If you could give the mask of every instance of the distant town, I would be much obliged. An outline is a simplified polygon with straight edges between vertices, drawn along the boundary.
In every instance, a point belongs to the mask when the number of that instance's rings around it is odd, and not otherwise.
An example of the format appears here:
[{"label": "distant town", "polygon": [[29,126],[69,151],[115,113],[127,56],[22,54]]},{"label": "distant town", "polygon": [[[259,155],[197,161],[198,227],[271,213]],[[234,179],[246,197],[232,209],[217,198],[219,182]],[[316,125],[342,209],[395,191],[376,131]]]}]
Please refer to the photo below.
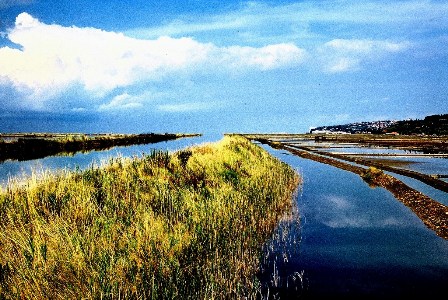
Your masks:
[{"label": "distant town", "polygon": [[441,115],[430,115],[421,120],[417,119],[413,120],[412,119],[406,120],[387,120],[364,122],[358,122],[340,125],[321,126],[310,129],[310,133],[317,134],[383,134],[406,135],[448,135],[448,114],[443,114]]}]

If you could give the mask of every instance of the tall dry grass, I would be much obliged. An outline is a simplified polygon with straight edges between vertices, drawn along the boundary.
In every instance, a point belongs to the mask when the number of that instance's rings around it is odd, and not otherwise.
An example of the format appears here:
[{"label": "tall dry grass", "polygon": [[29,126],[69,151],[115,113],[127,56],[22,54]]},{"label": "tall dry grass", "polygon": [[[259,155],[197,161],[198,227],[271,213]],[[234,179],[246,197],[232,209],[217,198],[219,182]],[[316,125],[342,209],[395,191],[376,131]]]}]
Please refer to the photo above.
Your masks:
[{"label": "tall dry grass", "polygon": [[113,158],[105,165],[84,170],[33,176],[21,185],[12,181],[0,194],[0,298],[11,299],[23,298],[32,299],[165,299],[169,298],[220,299],[244,297],[253,298],[259,289],[255,275],[258,268],[261,248],[276,226],[281,216],[291,208],[292,198],[298,183],[298,175],[289,167],[271,156],[261,148],[238,136],[227,137],[218,143],[200,145],[172,153],[156,152],[133,158]]}]

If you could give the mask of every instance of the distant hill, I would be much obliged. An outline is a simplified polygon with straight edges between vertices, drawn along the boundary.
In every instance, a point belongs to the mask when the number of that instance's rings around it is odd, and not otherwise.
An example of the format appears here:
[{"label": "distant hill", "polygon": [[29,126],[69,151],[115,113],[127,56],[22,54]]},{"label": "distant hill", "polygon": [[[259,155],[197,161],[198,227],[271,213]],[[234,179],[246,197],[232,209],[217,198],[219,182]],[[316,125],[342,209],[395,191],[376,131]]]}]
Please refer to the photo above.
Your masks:
[{"label": "distant hill", "polygon": [[399,121],[387,128],[386,129],[387,132],[397,132],[401,134],[414,134],[437,135],[448,135],[448,114],[443,114],[441,115],[433,115],[425,117],[423,120],[407,120]]},{"label": "distant hill", "polygon": [[426,135],[448,135],[448,114],[442,114],[440,115],[430,115],[421,120],[420,119],[410,120],[389,120],[365,122],[359,122],[340,125],[322,126],[311,129],[309,133],[371,133],[375,134],[386,133],[397,133],[403,135],[423,134]]}]

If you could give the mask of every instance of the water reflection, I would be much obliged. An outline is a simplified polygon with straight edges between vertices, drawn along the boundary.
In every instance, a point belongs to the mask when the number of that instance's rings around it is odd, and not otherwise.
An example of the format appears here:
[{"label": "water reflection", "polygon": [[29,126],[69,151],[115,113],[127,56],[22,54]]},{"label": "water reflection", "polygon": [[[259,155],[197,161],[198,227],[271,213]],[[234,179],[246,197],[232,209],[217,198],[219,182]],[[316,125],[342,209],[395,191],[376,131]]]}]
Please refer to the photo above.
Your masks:
[{"label": "water reflection", "polygon": [[125,157],[140,156],[146,153],[150,153],[152,149],[156,149],[166,151],[174,151],[197,144],[212,141],[218,140],[223,136],[216,134],[209,134],[203,136],[179,139],[150,144],[116,147],[107,150],[86,152],[79,152],[75,154],[66,156],[53,156],[40,159],[25,161],[12,161],[10,160],[0,163],[0,186],[5,186],[11,177],[28,177],[32,172],[39,173],[46,171],[54,171],[60,169],[66,169],[73,170],[77,168],[84,169],[94,164],[99,165],[107,161],[112,157],[120,156]]},{"label": "water reflection", "polygon": [[369,211],[365,212],[366,207],[360,207],[355,203],[353,197],[349,198],[338,195],[322,195],[320,199],[322,200],[318,216],[316,216],[316,220],[329,227],[334,228],[345,228],[349,227],[358,228],[380,228],[390,226],[399,226],[404,223],[396,217],[398,216],[373,216]]},{"label": "water reflection", "polygon": [[[261,281],[260,294],[261,298],[267,299],[283,297],[287,299],[296,297],[302,295],[307,285],[303,270],[299,271],[290,267],[289,260],[300,255],[300,247],[302,235],[301,230],[301,221],[296,201],[295,200],[292,210],[286,213],[283,217],[278,226],[272,235],[269,241],[264,245],[260,268],[257,277]],[[301,186],[298,190],[301,191]]]},{"label": "water reflection", "polygon": [[[259,274],[264,297],[287,299],[343,296],[344,298],[367,297],[381,298],[400,297],[436,296],[445,294],[448,280],[448,241],[437,236],[432,230],[428,229],[412,211],[398,201],[386,190],[379,188],[372,189],[357,175],[323,164],[290,155],[286,152],[265,147],[271,153],[298,170],[303,178],[303,185],[297,197],[298,214],[284,220],[275,233],[273,238],[266,246],[263,268]],[[172,151],[203,142],[219,140],[223,136],[217,135],[128,147],[119,147],[106,151],[75,154],[73,157],[50,157],[36,161],[20,162],[6,162],[0,165],[0,177],[4,182],[6,177],[29,173],[33,169],[84,168],[108,159],[113,156],[138,156],[156,149]]]},{"label": "water reflection", "polygon": [[294,167],[298,168],[304,180],[302,194],[297,198],[300,215],[302,237],[298,254],[289,258],[287,267],[278,270],[278,276],[303,272],[306,285],[303,291],[296,295],[303,298],[332,297],[342,296],[346,298],[367,297],[376,298],[434,296],[444,293],[448,279],[448,241],[439,237],[431,230],[408,208],[395,199],[389,192],[381,188],[371,188],[357,175],[323,164],[290,155],[283,151],[275,150],[265,147],[273,154]]},{"label": "water reflection", "polygon": [[[333,143],[329,143],[325,146],[320,146],[316,143],[308,143],[307,146],[315,147],[317,145],[320,147],[316,150],[334,153],[345,153],[364,154],[363,158],[367,159],[367,158],[385,163],[385,164],[430,175],[437,174],[448,175],[448,157],[418,156],[423,154],[421,152],[415,151],[398,149],[391,147],[369,147],[355,144],[350,147],[341,146],[337,146]],[[417,155],[415,156],[399,156],[400,154],[407,155]],[[369,156],[366,154],[381,155],[379,156]],[[383,155],[389,155],[393,154],[398,156],[380,156]]]}]

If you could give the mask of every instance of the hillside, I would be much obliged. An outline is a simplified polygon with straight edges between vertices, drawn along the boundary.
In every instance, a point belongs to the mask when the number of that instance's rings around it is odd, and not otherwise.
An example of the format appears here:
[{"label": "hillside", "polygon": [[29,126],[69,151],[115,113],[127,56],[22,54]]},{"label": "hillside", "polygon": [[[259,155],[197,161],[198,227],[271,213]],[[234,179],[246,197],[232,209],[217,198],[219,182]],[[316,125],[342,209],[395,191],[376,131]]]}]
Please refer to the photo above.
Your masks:
[{"label": "hillside", "polygon": [[414,134],[437,135],[448,135],[448,114],[444,114],[442,115],[433,115],[425,117],[423,120],[407,120],[399,121],[387,128],[386,127],[386,132],[397,132],[401,134]]},{"label": "hillside", "polygon": [[322,126],[311,129],[309,133],[370,133],[374,134],[387,133],[396,133],[404,135],[411,135],[415,134],[426,135],[448,135],[448,114],[442,114],[440,115],[432,115],[428,116],[423,119],[407,120],[402,120],[398,121],[394,120],[388,120],[365,122],[359,122],[340,125]]}]

